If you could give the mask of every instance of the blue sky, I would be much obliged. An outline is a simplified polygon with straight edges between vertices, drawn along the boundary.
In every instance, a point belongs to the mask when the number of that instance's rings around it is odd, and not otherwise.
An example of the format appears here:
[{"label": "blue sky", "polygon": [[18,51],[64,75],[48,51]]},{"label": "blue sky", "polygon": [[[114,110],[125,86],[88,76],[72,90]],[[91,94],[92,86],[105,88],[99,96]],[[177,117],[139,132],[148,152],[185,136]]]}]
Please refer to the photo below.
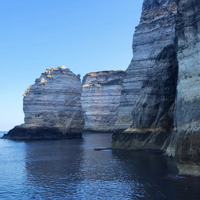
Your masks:
[{"label": "blue sky", "polygon": [[118,70],[127,68],[132,57],[132,37],[134,32],[134,28],[138,25],[141,13],[142,0],[56,0],[9,0],[7,1],[0,1],[0,11],[1,15],[0,22],[1,27],[0,36],[1,40],[0,57],[0,111],[1,115],[0,126],[0,131],[7,131],[17,125],[23,123],[24,116],[23,111],[23,92],[47,69],[63,65],[71,69],[76,74],[81,74],[82,78],[86,73],[105,70]]}]

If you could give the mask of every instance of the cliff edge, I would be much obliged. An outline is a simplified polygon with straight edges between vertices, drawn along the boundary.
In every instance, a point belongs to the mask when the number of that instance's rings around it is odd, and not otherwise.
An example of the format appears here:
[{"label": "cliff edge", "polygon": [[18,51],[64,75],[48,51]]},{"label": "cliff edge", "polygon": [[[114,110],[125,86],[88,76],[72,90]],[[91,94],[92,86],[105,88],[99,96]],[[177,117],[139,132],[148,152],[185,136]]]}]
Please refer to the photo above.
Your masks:
[{"label": "cliff edge", "polygon": [[[112,148],[141,149],[166,149],[170,141],[170,135],[174,128],[174,112],[176,93],[178,66],[175,41],[176,38],[175,33],[175,23],[177,12],[177,4],[172,0],[165,0],[161,1],[153,0],[144,0],[143,5],[140,23],[136,28],[133,40],[133,58],[126,72],[126,76],[123,82],[122,91],[117,121],[115,125],[115,131],[113,135]],[[174,156],[175,152],[175,148],[170,148],[168,153]]]}]

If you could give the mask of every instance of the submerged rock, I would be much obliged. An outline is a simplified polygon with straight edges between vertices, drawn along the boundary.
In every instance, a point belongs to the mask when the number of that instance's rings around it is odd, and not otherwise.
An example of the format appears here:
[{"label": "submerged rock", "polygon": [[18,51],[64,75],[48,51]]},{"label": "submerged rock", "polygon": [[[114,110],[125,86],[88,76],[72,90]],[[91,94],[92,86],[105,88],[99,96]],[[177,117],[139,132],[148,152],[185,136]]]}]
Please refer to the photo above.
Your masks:
[{"label": "submerged rock", "polygon": [[30,86],[25,92],[23,102],[23,108],[25,116],[25,123],[19,126],[13,127],[15,128],[11,130],[2,138],[17,139],[45,139],[68,138],[81,137],[83,132],[84,120],[81,103],[81,95],[82,87],[79,74],[78,76],[73,73],[67,68],[63,66],[52,68],[53,69],[48,69],[42,74],[40,78],[36,79],[35,84]]},{"label": "submerged rock", "polygon": [[119,105],[123,79],[125,75],[125,71],[120,70],[118,71],[106,71],[96,72],[90,73],[85,75],[83,79],[83,89],[81,98],[85,121],[84,131],[93,132],[113,132],[115,123],[117,119],[117,113]]},{"label": "submerged rock", "polygon": [[[174,130],[174,112],[176,93],[178,66],[176,51],[175,36],[175,23],[177,12],[177,6],[174,0],[163,0],[159,1],[155,0],[144,0],[140,24],[136,28],[133,40],[133,58],[126,72],[126,76],[123,83],[122,92],[118,114],[118,118],[115,127],[115,132],[113,135],[112,148],[141,149],[165,149],[169,146],[171,132]],[[175,155],[174,146],[172,145],[172,147],[168,149],[168,154]]]},{"label": "submerged rock", "polygon": [[200,36],[200,1],[196,0],[178,0],[178,14],[176,30],[177,35],[178,39],[178,56],[179,68],[177,94],[177,140],[176,153],[178,161],[178,166],[180,174],[187,175],[191,175],[200,176],[200,102]]}]

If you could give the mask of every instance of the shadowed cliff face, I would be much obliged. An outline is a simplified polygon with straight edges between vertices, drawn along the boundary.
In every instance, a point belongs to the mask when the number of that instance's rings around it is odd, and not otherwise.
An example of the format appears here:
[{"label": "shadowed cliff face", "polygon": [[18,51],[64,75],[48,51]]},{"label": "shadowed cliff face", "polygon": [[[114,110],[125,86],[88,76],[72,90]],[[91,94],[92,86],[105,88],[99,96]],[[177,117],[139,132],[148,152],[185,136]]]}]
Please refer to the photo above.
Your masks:
[{"label": "shadowed cliff face", "polygon": [[178,54],[179,68],[177,92],[177,144],[176,153],[179,165],[178,166],[180,174],[193,175],[200,175],[200,102],[200,36],[200,1],[196,0],[178,0],[178,15],[176,28],[176,32],[178,39]]},{"label": "shadowed cliff face", "polygon": [[95,132],[113,132],[115,121],[116,123],[117,115],[122,86],[122,83],[125,75],[125,71],[119,70],[121,71],[108,71],[96,72],[90,73],[84,76],[83,81],[83,89],[81,98],[83,110],[85,121],[84,131]]},{"label": "shadowed cliff face", "polygon": [[[159,0],[149,1],[145,0],[143,4],[143,10],[139,26],[136,29],[133,40],[133,58],[126,72],[126,78],[124,79],[118,115],[118,119],[115,126],[115,131],[112,144],[113,148],[122,148],[139,149],[144,148],[161,149],[174,127],[173,118],[174,107],[176,92],[178,66],[175,41],[175,23],[177,11],[177,6],[175,1],[157,1]],[[165,148],[169,144],[165,144]]]},{"label": "shadowed cliff face", "polygon": [[36,79],[35,84],[30,86],[26,91],[24,95],[23,105],[23,109],[25,114],[25,123],[20,126],[17,126],[8,133],[5,137],[13,139],[39,139],[58,138],[77,137],[81,137],[83,129],[84,121],[81,103],[81,94],[82,88],[81,84],[80,77],[73,74],[70,70],[63,66],[60,67],[49,69],[42,73],[40,78]]},{"label": "shadowed cliff face", "polygon": [[169,130],[173,127],[173,112],[172,112],[174,105],[176,93],[176,88],[178,68],[178,64],[176,56],[176,49],[173,44],[164,48],[162,52],[157,56],[155,64],[152,69],[147,71],[146,78],[143,82],[142,86],[140,90],[140,96],[132,110],[133,122],[131,127],[144,128],[159,128]]}]

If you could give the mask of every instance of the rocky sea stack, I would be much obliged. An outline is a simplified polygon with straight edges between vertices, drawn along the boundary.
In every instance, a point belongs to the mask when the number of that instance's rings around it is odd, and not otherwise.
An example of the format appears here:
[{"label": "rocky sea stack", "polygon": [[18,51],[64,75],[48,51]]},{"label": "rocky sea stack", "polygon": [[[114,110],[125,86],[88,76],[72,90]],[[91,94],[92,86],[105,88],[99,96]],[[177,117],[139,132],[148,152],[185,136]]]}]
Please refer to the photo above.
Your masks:
[{"label": "rocky sea stack", "polygon": [[113,132],[115,123],[117,119],[117,114],[119,105],[122,86],[122,83],[125,76],[125,71],[120,70],[116,71],[106,71],[96,72],[90,73],[85,75],[83,79],[83,85],[82,98],[81,96],[83,110],[85,121],[84,131],[91,132]]},{"label": "rocky sea stack", "polygon": [[30,86],[25,92],[24,97],[23,104],[23,108],[25,116],[25,123],[19,126],[15,127],[2,137],[4,138],[13,139],[48,139],[67,138],[71,138],[82,137],[83,128],[84,124],[84,120],[81,103],[81,95],[82,87],[80,79],[80,76],[73,73],[67,68],[62,66],[48,69],[42,74],[40,78],[36,79],[35,84]]}]

